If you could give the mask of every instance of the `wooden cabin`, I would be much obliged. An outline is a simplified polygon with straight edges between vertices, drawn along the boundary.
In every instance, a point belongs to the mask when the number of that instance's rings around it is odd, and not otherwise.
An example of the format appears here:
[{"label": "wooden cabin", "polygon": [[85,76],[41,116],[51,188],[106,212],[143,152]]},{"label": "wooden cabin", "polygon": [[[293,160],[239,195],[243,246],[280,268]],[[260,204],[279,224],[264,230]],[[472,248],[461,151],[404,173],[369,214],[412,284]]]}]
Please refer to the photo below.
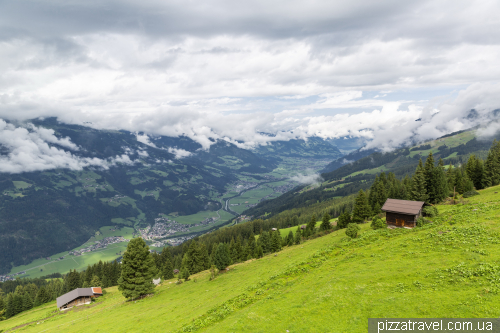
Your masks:
[{"label": "wooden cabin", "polygon": [[91,299],[97,297],[102,296],[102,289],[99,287],[93,287],[89,288],[78,288],[71,291],[57,298],[57,307],[62,311],[72,308],[72,307],[91,303]]},{"label": "wooden cabin", "polygon": [[426,202],[394,199],[387,199],[383,206],[381,210],[386,212],[386,224],[398,227],[405,227],[412,228],[416,226],[417,219],[422,216],[422,210],[425,203]]}]

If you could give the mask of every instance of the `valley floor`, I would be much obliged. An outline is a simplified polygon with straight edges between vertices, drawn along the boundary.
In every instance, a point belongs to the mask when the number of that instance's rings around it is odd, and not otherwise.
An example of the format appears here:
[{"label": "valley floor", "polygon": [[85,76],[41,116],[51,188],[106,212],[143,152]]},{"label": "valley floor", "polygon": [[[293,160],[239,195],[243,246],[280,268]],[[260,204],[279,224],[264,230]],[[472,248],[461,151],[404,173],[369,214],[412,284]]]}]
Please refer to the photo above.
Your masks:
[{"label": "valley floor", "polygon": [[37,308],[0,323],[0,330],[6,332],[16,327],[18,332],[188,332],[192,331],[215,332],[367,332],[367,318],[403,318],[476,317],[491,318],[500,316],[500,193],[500,187],[483,190],[480,195],[469,198],[465,204],[439,206],[440,216],[433,219],[434,223],[416,229],[370,230],[368,223],[363,225],[360,237],[350,242],[342,229],[326,236],[284,249],[276,255],[272,254],[261,259],[231,266],[230,271],[209,282],[209,272],[202,272],[191,277],[190,281],[176,286],[173,280],[164,282],[157,288],[154,296],[133,302],[126,302],[116,287],[107,289],[107,294],[94,304],[59,314],[54,303]]}]

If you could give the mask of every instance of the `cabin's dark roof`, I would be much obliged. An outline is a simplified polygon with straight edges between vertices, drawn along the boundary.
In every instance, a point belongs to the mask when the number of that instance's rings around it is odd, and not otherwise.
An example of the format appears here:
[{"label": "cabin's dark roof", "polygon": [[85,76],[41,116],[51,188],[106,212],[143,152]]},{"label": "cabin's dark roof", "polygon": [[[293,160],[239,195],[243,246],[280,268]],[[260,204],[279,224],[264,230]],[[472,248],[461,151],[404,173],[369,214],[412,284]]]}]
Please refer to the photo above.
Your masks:
[{"label": "cabin's dark roof", "polygon": [[66,304],[78,298],[78,297],[87,296],[92,296],[95,294],[102,294],[101,288],[77,288],[57,298],[57,307],[60,308]]},{"label": "cabin's dark roof", "polygon": [[387,199],[381,210],[387,212],[391,212],[410,215],[417,215],[425,203],[426,202],[394,199]]}]

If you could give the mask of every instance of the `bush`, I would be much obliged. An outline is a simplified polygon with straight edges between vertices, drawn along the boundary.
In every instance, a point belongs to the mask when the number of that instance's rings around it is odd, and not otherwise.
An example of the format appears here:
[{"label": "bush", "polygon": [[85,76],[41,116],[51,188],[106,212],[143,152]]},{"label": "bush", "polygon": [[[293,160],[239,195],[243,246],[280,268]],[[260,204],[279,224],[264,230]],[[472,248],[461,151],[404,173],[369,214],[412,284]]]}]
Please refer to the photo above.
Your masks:
[{"label": "bush", "polygon": [[434,206],[427,206],[423,208],[423,212],[425,216],[432,217],[438,216],[439,213],[437,208]]},{"label": "bush", "polygon": [[417,219],[416,224],[417,227],[421,227],[425,225],[426,224],[431,223],[430,221],[422,217],[421,217]]},{"label": "bush", "polygon": [[360,229],[362,229],[355,223],[349,223],[347,227],[345,232],[348,237],[352,238],[356,238]]},{"label": "bush", "polygon": [[372,221],[371,226],[372,229],[382,229],[386,227],[386,223],[379,217],[377,216],[376,215]]},{"label": "bush", "polygon": [[481,194],[475,190],[470,190],[472,191],[468,191],[463,194],[463,198],[467,198],[477,195]]}]

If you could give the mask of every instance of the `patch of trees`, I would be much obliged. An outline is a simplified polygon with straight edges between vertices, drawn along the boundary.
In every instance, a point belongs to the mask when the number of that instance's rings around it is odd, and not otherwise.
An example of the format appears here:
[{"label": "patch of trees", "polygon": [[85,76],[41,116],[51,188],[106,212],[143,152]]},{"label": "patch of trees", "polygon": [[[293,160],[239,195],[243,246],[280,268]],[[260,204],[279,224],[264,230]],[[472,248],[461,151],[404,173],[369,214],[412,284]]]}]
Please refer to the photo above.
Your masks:
[{"label": "patch of trees", "polygon": [[93,265],[89,265],[86,270],[79,272],[73,270],[64,276],[58,273],[53,274],[40,278],[23,278],[5,282],[0,284],[0,320],[9,318],[19,313],[48,302],[56,301],[56,298],[76,288],[99,287],[105,288],[116,285],[121,274],[121,266],[116,261],[110,262],[103,262],[101,261]]}]

